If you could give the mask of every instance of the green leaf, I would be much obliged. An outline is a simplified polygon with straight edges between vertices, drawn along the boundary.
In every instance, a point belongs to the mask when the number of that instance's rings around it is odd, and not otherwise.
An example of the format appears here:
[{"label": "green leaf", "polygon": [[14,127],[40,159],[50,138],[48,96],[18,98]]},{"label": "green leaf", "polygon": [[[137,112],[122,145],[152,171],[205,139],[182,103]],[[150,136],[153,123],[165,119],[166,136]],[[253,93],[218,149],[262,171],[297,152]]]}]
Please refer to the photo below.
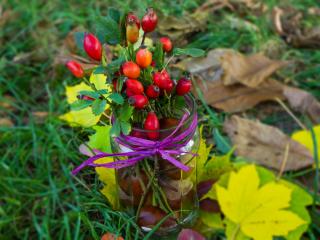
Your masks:
[{"label": "green leaf", "polygon": [[121,94],[117,93],[113,93],[109,95],[108,98],[109,98],[114,102],[121,105],[124,103],[124,99]]},{"label": "green leaf", "polygon": [[173,55],[177,56],[182,55],[187,55],[193,57],[200,57],[205,55],[205,51],[201,49],[193,48],[188,48],[184,49],[178,48],[174,48],[173,53]]},{"label": "green leaf", "polygon": [[131,125],[127,122],[123,122],[122,120],[120,124],[121,126],[121,130],[123,134],[128,135],[131,131]]},{"label": "green leaf", "polygon": [[93,73],[96,74],[106,74],[106,70],[104,66],[99,65],[99,66],[94,69]]},{"label": "green leaf", "polygon": [[119,10],[115,8],[111,7],[109,7],[108,10],[108,16],[114,20],[115,22],[120,23],[120,18],[121,14]]},{"label": "green leaf", "polygon": [[111,126],[95,126],[92,128],[96,131],[95,134],[89,136],[88,146],[92,149],[97,149],[104,152],[109,153],[111,153],[110,136],[110,134]]},{"label": "green leaf", "polygon": [[79,94],[82,95],[91,97],[97,99],[95,98],[99,98],[100,95],[96,92],[92,91],[84,90],[82,91],[80,91]]},{"label": "green leaf", "polygon": [[173,109],[183,109],[186,105],[185,98],[182,96],[180,96],[176,95],[174,99],[174,104]]},{"label": "green leaf", "polygon": [[127,103],[122,107],[120,114],[119,112],[119,119],[125,122],[128,122],[132,115],[134,108],[135,107],[133,107]]},{"label": "green leaf", "polygon": [[99,89],[101,90],[97,90],[96,92],[101,95],[106,94],[110,91],[107,89]]},{"label": "green leaf", "polygon": [[111,136],[114,137],[119,136],[121,131],[121,126],[119,121],[117,120],[116,119],[112,126],[110,133]]},{"label": "green leaf", "polygon": [[226,138],[222,136],[218,128],[214,128],[213,133],[214,139],[216,143],[217,147],[217,149],[223,153],[223,154],[227,153],[231,150],[231,146],[230,145],[226,139]]},{"label": "green leaf", "polygon": [[74,37],[77,48],[79,48],[79,49],[84,51],[83,45],[84,39],[84,37],[85,33],[83,32],[75,32],[74,35]]},{"label": "green leaf", "polygon": [[102,18],[102,17],[96,21],[97,31],[97,35],[99,36],[99,40],[101,38],[105,40],[108,44],[115,45],[119,43],[120,43],[120,33],[119,24],[114,20],[110,17],[106,17]]},{"label": "green leaf", "polygon": [[74,102],[70,105],[72,110],[76,111],[81,110],[87,107],[89,107],[92,103],[92,101],[88,100],[78,100]]},{"label": "green leaf", "polygon": [[97,116],[98,115],[102,114],[104,112],[107,102],[105,99],[97,99],[93,102],[92,106],[92,110],[93,114]]},{"label": "green leaf", "polygon": [[159,42],[157,42],[155,48],[153,55],[153,60],[155,61],[156,65],[157,68],[160,69],[163,67],[164,63],[164,54],[162,46],[163,45]]}]

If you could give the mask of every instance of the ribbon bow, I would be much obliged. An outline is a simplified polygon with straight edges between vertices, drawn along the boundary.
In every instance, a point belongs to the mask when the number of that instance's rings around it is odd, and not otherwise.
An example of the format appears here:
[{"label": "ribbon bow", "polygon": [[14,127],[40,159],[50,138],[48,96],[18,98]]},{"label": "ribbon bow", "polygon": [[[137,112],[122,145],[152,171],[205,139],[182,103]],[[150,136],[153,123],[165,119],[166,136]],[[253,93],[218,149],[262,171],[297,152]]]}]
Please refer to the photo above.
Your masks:
[{"label": "ribbon bow", "polygon": [[[193,118],[192,122],[188,128],[182,133],[177,135],[176,133],[180,130],[189,115],[185,113],[174,131],[168,136],[162,140],[158,141],[154,141],[130,136],[121,135],[120,137],[116,137],[115,140],[119,145],[123,145],[133,151],[129,152],[117,153],[106,153],[96,150],[93,151],[98,155],[91,157],[85,161],[80,165],[72,171],[72,174],[76,174],[83,168],[87,166],[96,167],[100,167],[113,168],[117,169],[126,167],[134,165],[141,160],[145,158],[154,156],[158,154],[163,158],[184,171],[188,171],[191,169],[179,161],[171,155],[189,154],[193,156],[198,155],[191,152],[182,151],[181,148],[187,145],[193,136],[195,131],[197,127],[197,115]],[[106,157],[129,157],[125,160],[119,160],[114,162],[97,164],[99,163],[93,163],[98,159]]]}]

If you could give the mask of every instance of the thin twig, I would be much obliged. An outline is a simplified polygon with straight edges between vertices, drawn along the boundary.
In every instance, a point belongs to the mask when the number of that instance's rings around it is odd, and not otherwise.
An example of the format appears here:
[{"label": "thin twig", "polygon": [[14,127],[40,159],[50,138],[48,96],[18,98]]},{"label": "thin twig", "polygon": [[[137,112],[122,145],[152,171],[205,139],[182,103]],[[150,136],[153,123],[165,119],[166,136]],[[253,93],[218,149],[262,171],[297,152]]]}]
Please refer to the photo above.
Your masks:
[{"label": "thin twig", "polygon": [[274,99],[283,107],[283,108],[296,122],[303,130],[307,130],[307,128],[293,113],[285,104],[281,99],[277,98]]},{"label": "thin twig", "polygon": [[288,142],[285,149],[283,161],[282,161],[278,176],[277,177],[277,181],[279,181],[283,174],[289,155],[290,143],[291,142]]}]

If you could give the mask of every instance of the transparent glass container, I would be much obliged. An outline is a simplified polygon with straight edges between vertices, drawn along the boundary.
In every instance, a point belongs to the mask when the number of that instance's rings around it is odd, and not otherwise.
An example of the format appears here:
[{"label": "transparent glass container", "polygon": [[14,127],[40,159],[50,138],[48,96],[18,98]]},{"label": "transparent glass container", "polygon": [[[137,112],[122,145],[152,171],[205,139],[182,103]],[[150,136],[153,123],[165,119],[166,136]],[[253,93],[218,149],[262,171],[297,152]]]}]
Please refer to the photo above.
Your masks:
[{"label": "transparent glass container", "polygon": [[[159,227],[155,234],[162,235],[167,235],[173,232],[177,232],[181,227],[185,227],[193,222],[196,218],[198,210],[198,200],[196,188],[196,159],[195,155],[182,153],[178,155],[171,155],[177,160],[190,168],[187,172],[182,170],[163,158],[158,154],[143,159],[133,166],[117,169],[116,174],[118,190],[118,197],[120,210],[123,210],[136,217],[137,222],[143,231],[147,232],[156,226]],[[180,134],[190,127],[192,121],[197,114],[195,100],[191,95],[186,95],[187,105],[182,109],[178,109],[176,118],[164,119],[160,119],[160,121],[167,121],[171,127],[159,130],[159,142],[171,134],[176,128],[183,114],[187,113],[188,117],[176,134]],[[199,146],[199,131],[197,127],[192,134],[181,141],[185,141],[186,145],[179,149],[185,152],[197,153]],[[113,153],[117,153],[130,152],[130,142],[125,142],[126,147],[111,139]],[[148,130],[133,128],[134,136],[147,139]],[[127,159],[122,157],[114,159],[116,161]],[[159,226],[160,220],[163,223]]]}]

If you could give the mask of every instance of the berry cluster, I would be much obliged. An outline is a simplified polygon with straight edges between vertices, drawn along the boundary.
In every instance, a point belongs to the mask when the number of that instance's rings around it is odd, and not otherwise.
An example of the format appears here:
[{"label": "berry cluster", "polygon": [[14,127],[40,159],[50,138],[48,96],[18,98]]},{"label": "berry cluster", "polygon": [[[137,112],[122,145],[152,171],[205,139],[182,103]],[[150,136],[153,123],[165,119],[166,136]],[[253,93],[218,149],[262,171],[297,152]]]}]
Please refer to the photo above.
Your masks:
[{"label": "berry cluster", "polygon": [[[167,37],[161,37],[157,42],[155,47],[146,47],[144,43],[147,34],[155,30],[158,20],[157,15],[152,8],[148,8],[145,14],[140,21],[138,17],[131,12],[126,15],[125,20],[125,35],[126,39],[124,48],[126,54],[124,60],[120,65],[119,68],[112,77],[113,91],[121,95],[121,97],[135,109],[131,119],[131,125],[138,123],[147,130],[153,130],[148,132],[147,137],[154,140],[159,138],[159,133],[156,131],[160,129],[159,119],[171,117],[168,113],[173,106],[171,104],[179,97],[189,93],[192,85],[190,79],[183,76],[177,81],[173,80],[166,68],[171,58],[165,63],[165,56],[172,56],[173,46],[171,40]],[[83,47],[88,56],[95,61],[102,62],[103,54],[103,47],[97,37],[90,33],[85,33],[83,41]],[[76,78],[81,78],[85,76],[85,72],[79,63],[70,60],[66,65]],[[113,113],[121,111],[121,106],[115,105],[111,102],[111,106],[114,106]],[[141,39],[139,35],[141,27],[144,33]],[[142,44],[137,47],[135,46],[140,39]],[[83,99],[90,100],[90,96],[83,96]],[[111,81],[108,75],[108,81]]]}]

